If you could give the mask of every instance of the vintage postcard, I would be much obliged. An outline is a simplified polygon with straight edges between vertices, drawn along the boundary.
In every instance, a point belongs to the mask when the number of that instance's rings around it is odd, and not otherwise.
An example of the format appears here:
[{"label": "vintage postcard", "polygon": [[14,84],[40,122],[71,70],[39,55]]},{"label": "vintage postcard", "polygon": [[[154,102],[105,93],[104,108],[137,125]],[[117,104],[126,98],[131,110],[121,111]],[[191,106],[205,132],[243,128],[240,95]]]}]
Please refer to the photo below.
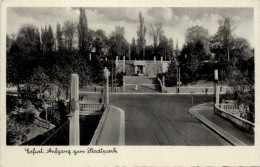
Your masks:
[{"label": "vintage postcard", "polygon": [[150,166],[260,166],[259,127],[259,104],[257,104],[259,92],[259,74],[258,70],[259,56],[259,34],[260,16],[259,1],[174,1],[27,1],[12,0],[1,2],[1,88],[1,102],[1,166]]}]

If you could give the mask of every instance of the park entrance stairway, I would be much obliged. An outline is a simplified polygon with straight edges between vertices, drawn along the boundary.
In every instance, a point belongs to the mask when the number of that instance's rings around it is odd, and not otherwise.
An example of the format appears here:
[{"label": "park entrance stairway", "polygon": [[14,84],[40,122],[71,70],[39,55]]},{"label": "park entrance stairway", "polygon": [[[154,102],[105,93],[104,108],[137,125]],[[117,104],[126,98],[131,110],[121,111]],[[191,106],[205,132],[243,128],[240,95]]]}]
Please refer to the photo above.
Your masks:
[{"label": "park entrance stairway", "polygon": [[[134,93],[134,92],[139,93],[156,93],[160,92],[160,89],[159,84],[157,80],[157,78],[144,76],[125,76],[125,92],[129,92]],[[139,89],[137,91],[136,89],[136,85],[138,85]]]}]

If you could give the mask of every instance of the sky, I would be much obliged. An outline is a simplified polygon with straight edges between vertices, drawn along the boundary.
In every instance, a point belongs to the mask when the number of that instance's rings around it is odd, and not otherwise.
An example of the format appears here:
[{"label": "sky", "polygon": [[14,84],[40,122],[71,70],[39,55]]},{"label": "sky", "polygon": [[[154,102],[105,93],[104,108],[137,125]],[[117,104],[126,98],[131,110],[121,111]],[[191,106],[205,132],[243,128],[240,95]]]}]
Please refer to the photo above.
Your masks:
[{"label": "sky", "polygon": [[[217,21],[224,17],[229,17],[235,21],[236,28],[233,33],[234,36],[246,38],[248,40],[252,47],[254,47],[254,13],[253,8],[174,8],[138,8],[134,7],[126,8],[115,8],[108,7],[104,8],[85,8],[88,23],[88,27],[93,30],[102,29],[105,31],[107,36],[109,36],[116,26],[123,26],[125,29],[125,37],[129,43],[133,38],[137,39],[137,29],[139,24],[138,13],[141,11],[144,18],[146,28],[147,28],[146,38],[147,44],[152,44],[152,39],[149,34],[152,24],[161,23],[166,36],[173,39],[175,46],[178,38],[179,49],[181,48],[185,41],[185,33],[188,28],[198,25],[208,29],[209,35],[214,35],[217,31],[219,25]],[[20,27],[25,24],[32,24],[40,28],[50,25],[52,26],[54,33],[56,30],[56,26],[58,22],[62,25],[64,21],[69,20],[77,23],[79,19],[79,8],[53,7],[44,8],[42,7],[13,7],[7,9],[7,34],[17,33]]]}]

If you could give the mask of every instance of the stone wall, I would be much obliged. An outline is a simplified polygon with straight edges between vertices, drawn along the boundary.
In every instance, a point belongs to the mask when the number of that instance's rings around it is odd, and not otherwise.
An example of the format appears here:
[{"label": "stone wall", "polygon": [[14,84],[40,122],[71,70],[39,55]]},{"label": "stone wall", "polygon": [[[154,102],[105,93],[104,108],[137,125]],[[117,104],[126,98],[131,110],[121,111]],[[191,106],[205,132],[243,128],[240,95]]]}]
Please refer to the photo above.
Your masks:
[{"label": "stone wall", "polygon": [[[214,94],[214,87],[209,87],[207,86],[203,87],[199,87],[185,86],[181,86],[179,89],[179,93],[192,93],[190,92],[197,94]],[[176,86],[174,87],[165,87],[164,89],[166,93],[176,93]],[[226,94],[231,88],[228,86],[222,86],[220,93],[221,94]]]},{"label": "stone wall", "polygon": [[127,60],[125,66],[126,70],[125,68],[126,74],[128,76],[133,76],[135,72],[134,65],[133,61],[131,60]]},{"label": "stone wall", "polygon": [[220,107],[219,105],[215,105],[214,113],[233,123],[244,130],[251,134],[254,134],[254,129],[255,125],[251,122],[249,122],[249,121],[238,116],[233,114],[229,111],[227,111],[221,108]]},{"label": "stone wall", "polygon": [[[158,73],[162,73],[167,71],[170,61],[144,61],[146,62],[145,69],[145,75],[151,77],[156,77]],[[135,68],[134,64],[135,60],[125,60],[125,71],[127,76],[133,76],[135,71],[134,67]],[[124,70],[124,61],[122,60],[118,60],[116,66],[117,72],[123,72]]]}]

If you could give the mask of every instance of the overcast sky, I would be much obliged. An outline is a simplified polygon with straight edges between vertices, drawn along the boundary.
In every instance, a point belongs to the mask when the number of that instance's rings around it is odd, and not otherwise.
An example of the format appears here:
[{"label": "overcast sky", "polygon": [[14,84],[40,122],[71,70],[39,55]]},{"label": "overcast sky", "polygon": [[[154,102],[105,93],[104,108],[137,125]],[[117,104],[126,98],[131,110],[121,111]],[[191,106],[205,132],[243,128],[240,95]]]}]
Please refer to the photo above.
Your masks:
[{"label": "overcast sky", "polygon": [[[150,26],[151,24],[162,23],[164,32],[168,38],[173,38],[175,46],[178,37],[179,45],[181,48],[185,40],[185,33],[188,28],[197,25],[203,26],[208,29],[210,36],[216,33],[218,26],[218,20],[225,16],[225,17],[229,17],[235,20],[237,27],[234,32],[235,36],[246,38],[250,42],[251,46],[254,46],[254,23],[253,8],[86,8],[86,14],[89,28],[94,30],[99,29],[103,29],[108,37],[114,29],[115,26],[125,26],[125,37],[129,43],[134,36],[135,40],[137,36],[137,28],[139,23],[138,14],[141,11],[143,15],[147,29],[146,38],[147,44],[151,44],[152,40],[149,36]],[[58,22],[62,25],[64,21],[69,20],[76,22],[79,20],[79,10],[76,8],[46,8],[38,7],[32,8],[17,7],[15,8],[8,8],[7,13],[7,34],[17,33],[22,24],[34,24],[40,28],[50,24],[55,32],[57,23]]]}]

